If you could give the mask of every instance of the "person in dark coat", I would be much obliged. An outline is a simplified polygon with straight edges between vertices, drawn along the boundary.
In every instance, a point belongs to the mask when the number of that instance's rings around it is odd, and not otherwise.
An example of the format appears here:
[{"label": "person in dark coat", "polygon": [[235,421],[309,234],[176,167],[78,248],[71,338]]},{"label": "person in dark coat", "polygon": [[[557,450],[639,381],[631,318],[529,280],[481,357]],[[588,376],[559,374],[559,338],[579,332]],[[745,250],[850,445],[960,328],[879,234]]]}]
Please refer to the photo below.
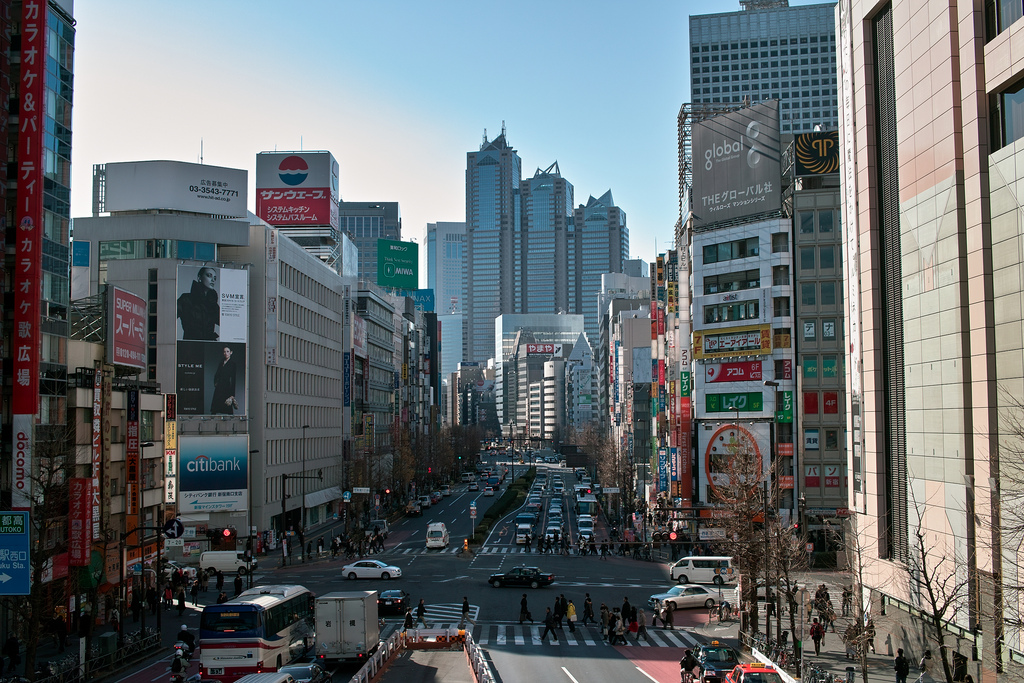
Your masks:
[{"label": "person in dark coat", "polygon": [[216,588],[219,592],[224,588],[225,578],[223,572],[218,570],[216,573]]},{"label": "person in dark coat", "polygon": [[239,595],[243,589],[243,581],[240,575],[237,575],[234,580],[234,586],[235,596]]},{"label": "person in dark coat", "polygon": [[236,383],[238,371],[237,363],[232,358],[233,351],[228,345],[222,348],[223,359],[216,369],[213,380],[214,387],[211,401],[210,414],[220,414],[233,415],[238,406],[236,395]]},{"label": "person in dark coat", "polygon": [[176,596],[177,600],[177,608],[179,617],[183,616],[186,609],[186,594],[185,590],[183,586],[178,588]]},{"label": "person in dark coat", "polygon": [[182,339],[215,341],[219,340],[219,327],[220,317],[219,294],[216,288],[218,277],[216,269],[209,267],[202,267],[198,272],[196,278],[191,284],[190,291],[180,295],[177,301],[177,316],[181,323]]},{"label": "person in dark coat", "polygon": [[524,592],[521,601],[521,608],[519,620],[519,624],[523,624],[525,620],[529,620],[532,624],[533,622],[532,616],[528,608],[527,594]]},{"label": "person in dark coat", "polygon": [[544,622],[545,627],[541,635],[541,639],[543,642],[550,631],[553,637],[553,642],[557,643],[558,641],[557,633],[555,630],[555,620],[550,607],[548,607],[544,618]]}]

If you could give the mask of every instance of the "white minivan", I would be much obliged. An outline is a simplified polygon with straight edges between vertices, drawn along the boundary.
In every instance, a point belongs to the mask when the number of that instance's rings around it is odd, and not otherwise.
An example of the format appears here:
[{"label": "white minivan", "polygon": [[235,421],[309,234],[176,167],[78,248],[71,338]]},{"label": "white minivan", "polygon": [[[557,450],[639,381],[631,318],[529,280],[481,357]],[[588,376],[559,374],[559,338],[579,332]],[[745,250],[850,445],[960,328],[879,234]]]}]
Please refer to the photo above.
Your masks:
[{"label": "white minivan", "polygon": [[236,551],[206,551],[200,554],[199,568],[205,569],[212,573],[219,571],[228,574],[236,573],[242,576],[257,569],[257,558],[247,561],[244,554]]},{"label": "white minivan", "polygon": [[428,524],[426,535],[426,548],[447,548],[450,541],[449,533],[444,523],[438,522]]},{"label": "white minivan", "polygon": [[691,556],[681,558],[671,566],[670,577],[682,584],[692,583],[701,584],[707,584],[712,583],[718,585],[738,582],[738,573],[734,568],[731,557],[725,556]]}]

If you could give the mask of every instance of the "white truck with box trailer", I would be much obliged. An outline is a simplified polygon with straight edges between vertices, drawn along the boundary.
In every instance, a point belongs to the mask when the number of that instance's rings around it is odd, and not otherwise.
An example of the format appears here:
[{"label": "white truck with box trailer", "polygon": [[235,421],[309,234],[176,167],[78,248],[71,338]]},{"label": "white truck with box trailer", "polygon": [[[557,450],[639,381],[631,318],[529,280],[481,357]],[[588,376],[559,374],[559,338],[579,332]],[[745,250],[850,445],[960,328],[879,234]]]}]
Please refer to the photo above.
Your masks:
[{"label": "white truck with box trailer", "polygon": [[380,637],[377,602],[377,593],[373,591],[348,591],[330,593],[317,597],[315,603],[316,645],[316,661],[321,664],[345,661],[363,661],[375,652],[380,643]]}]

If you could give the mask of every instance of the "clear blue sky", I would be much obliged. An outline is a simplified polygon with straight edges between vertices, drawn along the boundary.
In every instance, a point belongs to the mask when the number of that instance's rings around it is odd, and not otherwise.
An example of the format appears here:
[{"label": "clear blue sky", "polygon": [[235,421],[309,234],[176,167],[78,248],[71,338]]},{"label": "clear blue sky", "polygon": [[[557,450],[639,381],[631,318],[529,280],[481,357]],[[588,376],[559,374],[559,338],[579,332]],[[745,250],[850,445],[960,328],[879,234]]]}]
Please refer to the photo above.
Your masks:
[{"label": "clear blue sky", "polygon": [[681,104],[689,99],[688,15],[739,10],[738,1],[712,6],[692,0],[637,2],[531,0],[500,4],[483,0],[355,2],[242,0],[144,2],[121,0],[79,0],[74,8],[77,21],[73,147],[72,217],[91,215],[92,164],[145,159],[199,160],[201,140],[205,163],[249,170],[249,209],[254,209],[255,156],[260,150],[330,150],[340,163],[343,200],[401,202],[404,237],[422,242],[427,222],[465,220],[465,153],[478,149],[485,128],[492,140],[506,123],[508,141],[520,152],[526,177],[558,160],[562,175],[574,185],[576,205],[609,190],[627,215],[631,256],[648,260],[670,246],[678,213],[676,117]]}]

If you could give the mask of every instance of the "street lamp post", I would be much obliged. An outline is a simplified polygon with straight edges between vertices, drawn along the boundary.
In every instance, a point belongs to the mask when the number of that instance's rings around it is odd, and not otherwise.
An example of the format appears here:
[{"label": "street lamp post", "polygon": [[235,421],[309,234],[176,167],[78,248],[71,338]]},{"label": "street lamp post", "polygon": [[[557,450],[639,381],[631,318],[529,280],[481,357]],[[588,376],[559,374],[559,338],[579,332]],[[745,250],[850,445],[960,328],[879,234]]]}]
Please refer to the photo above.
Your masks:
[{"label": "street lamp post", "polygon": [[[247,542],[246,553],[249,560],[251,561],[255,554],[255,544],[252,537],[252,518],[253,496],[252,473],[253,469],[252,464],[252,456],[261,452],[257,449],[249,450],[248,477],[247,531]],[[252,588],[252,572],[247,570],[247,588]]]},{"label": "street lamp post", "polygon": [[[774,397],[772,407],[772,417],[769,424],[770,428],[770,467],[764,481],[765,537],[766,541],[765,568],[766,603],[766,624],[765,633],[770,637],[770,617],[771,611],[768,607],[770,564],[768,502],[770,479],[773,469],[778,472],[776,433],[776,416],[779,382],[771,380],[765,380],[763,385],[773,389]],[[781,616],[778,611],[779,588],[777,584],[775,594],[776,599],[777,629],[777,636],[781,636]],[[775,514],[779,513],[777,495],[774,502]],[[774,485],[778,486],[778,476]]]},{"label": "street lamp post", "polygon": [[[306,488],[305,482],[306,472],[306,431],[309,427],[308,424],[302,426],[302,489],[301,512],[301,517],[300,528],[304,538],[306,527],[306,506],[305,502]],[[299,552],[300,557],[305,563],[305,548],[300,547]]]}]

